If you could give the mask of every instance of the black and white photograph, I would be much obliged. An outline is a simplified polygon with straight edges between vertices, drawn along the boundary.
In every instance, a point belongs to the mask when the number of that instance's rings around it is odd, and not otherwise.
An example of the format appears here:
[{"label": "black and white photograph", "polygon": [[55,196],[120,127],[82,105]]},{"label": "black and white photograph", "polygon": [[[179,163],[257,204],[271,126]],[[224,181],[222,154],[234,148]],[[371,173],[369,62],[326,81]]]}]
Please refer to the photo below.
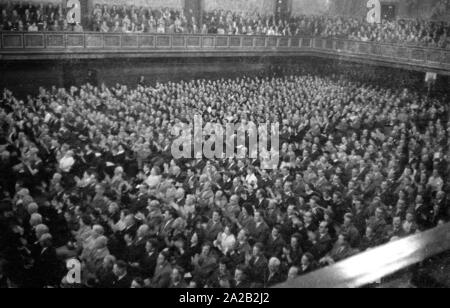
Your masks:
[{"label": "black and white photograph", "polygon": [[[413,289],[450,288],[450,0],[0,0],[0,289],[149,289],[156,298],[163,295],[175,305],[279,304],[279,298],[295,296],[295,291],[279,297],[280,289]],[[164,294],[152,289],[173,289]]]}]

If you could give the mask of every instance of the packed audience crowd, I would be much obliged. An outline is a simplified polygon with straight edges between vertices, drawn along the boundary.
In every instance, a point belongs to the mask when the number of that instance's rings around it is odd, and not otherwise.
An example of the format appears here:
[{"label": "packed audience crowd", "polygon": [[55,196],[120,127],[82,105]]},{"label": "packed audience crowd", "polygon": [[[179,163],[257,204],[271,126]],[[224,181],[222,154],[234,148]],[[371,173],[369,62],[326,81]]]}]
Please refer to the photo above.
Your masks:
[{"label": "packed audience crowd", "polygon": [[132,6],[128,7],[122,6],[122,7],[103,5],[104,6],[96,5],[92,15],[93,25],[93,30],[103,32],[126,33],[191,33],[200,33],[199,23],[191,10],[186,15],[183,10],[166,8],[156,9],[141,7],[136,7]]},{"label": "packed audience crowd", "polygon": [[255,14],[235,14],[231,12],[217,11],[206,14],[206,19],[209,33],[227,34],[262,35],[312,36],[329,37],[364,41],[407,44],[442,48],[446,47],[450,48],[450,24],[427,21],[411,20],[398,20],[390,22],[385,20],[380,24],[371,24],[361,19],[324,16],[298,16],[292,17],[288,20],[277,20],[272,16],[265,17]]},{"label": "packed audience crowd", "polygon": [[[142,78],[134,90],[120,84],[110,88],[88,84],[70,89],[40,89],[38,95],[21,100],[8,90],[3,91],[0,104],[0,287],[73,287],[67,276],[66,260],[75,258],[81,262],[81,287],[147,288],[266,287],[292,279],[380,245],[429,229],[449,221],[450,128],[449,107],[444,98],[430,98],[411,89],[387,88],[329,72],[322,74],[300,68],[299,72],[273,77],[246,77],[234,79],[181,81],[148,86]],[[259,159],[172,159],[171,144],[177,136],[172,134],[172,128],[180,123],[191,123],[194,115],[201,115],[205,123],[280,123],[280,161],[274,170],[264,170]],[[235,144],[235,139],[225,139],[226,144]]]},{"label": "packed audience crowd", "polygon": [[18,2],[5,1],[0,3],[0,31],[25,31],[29,32],[48,31],[71,31],[82,32],[84,27],[79,23],[69,24],[66,17],[66,10],[61,4],[55,5],[51,3],[47,4],[42,3],[38,4],[23,2],[24,1]]},{"label": "packed audience crowd", "polygon": [[[90,19],[90,24],[87,28],[92,31],[115,33],[175,33],[241,35],[309,36],[330,37],[372,42],[394,43],[437,48],[445,48],[450,49],[450,23],[421,20],[402,20],[389,21],[385,20],[380,24],[369,24],[364,19],[322,16],[295,16],[285,20],[277,19],[273,16],[263,16],[257,13],[241,12],[240,13],[221,10],[216,10],[212,12],[205,12],[201,22],[194,12],[167,8],[155,9],[145,7],[105,5],[96,4]],[[55,7],[51,4],[35,6],[21,2],[15,4],[9,2],[5,4],[0,3],[1,14],[0,19],[0,30],[7,31],[83,31],[82,25],[68,22],[66,18],[65,10],[59,5]]]}]

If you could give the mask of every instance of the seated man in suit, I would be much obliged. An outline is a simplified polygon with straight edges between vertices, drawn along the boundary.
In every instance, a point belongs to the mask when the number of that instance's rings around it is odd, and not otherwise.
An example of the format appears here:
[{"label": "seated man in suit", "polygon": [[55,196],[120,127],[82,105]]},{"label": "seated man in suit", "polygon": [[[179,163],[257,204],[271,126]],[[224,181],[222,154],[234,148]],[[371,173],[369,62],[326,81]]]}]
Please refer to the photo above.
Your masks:
[{"label": "seated man in suit", "polygon": [[206,239],[211,242],[214,242],[217,238],[220,233],[223,232],[223,226],[221,222],[221,215],[219,211],[213,211],[212,216],[212,218],[208,223],[206,227]]},{"label": "seated man in suit", "polygon": [[268,263],[266,257],[264,256],[262,243],[256,243],[253,247],[253,251],[252,255],[248,255],[246,258],[246,264],[248,267],[248,273],[250,278],[252,282],[259,284],[264,284],[265,280],[265,276],[267,268]]},{"label": "seated man in suit", "polygon": [[61,262],[57,259],[56,251],[52,244],[52,236],[48,233],[44,233],[38,240],[40,248],[39,254],[36,256],[34,265],[35,271],[35,277],[38,284],[35,286],[40,287],[56,286],[61,278]]},{"label": "seated man in suit", "polygon": [[115,277],[113,269],[116,262],[116,258],[111,255],[109,255],[105,257],[101,266],[97,271],[96,274],[96,287],[99,288],[113,288],[115,280]]},{"label": "seated man in suit", "polygon": [[145,248],[145,253],[142,258],[139,262],[139,269],[142,276],[143,277],[148,278],[152,278],[155,272],[158,256],[159,255],[157,249],[158,243],[156,239],[150,239],[146,241]]},{"label": "seated man in suit", "polygon": [[266,256],[271,257],[280,257],[282,253],[283,248],[286,244],[283,238],[280,233],[281,225],[275,225],[272,230],[272,232],[268,239],[266,247]]},{"label": "seated man in suit", "polygon": [[113,284],[113,288],[119,288],[123,289],[126,288],[130,288],[132,283],[132,279],[129,275],[127,271],[127,266],[126,262],[120,260],[115,263],[115,264],[113,268],[113,272],[116,277],[116,278]]},{"label": "seated man in suit", "polygon": [[388,241],[392,239],[393,238],[401,238],[406,236],[406,234],[403,229],[402,226],[402,218],[397,216],[393,218],[393,220],[392,225],[386,227],[386,232],[385,230],[386,236],[386,240]]},{"label": "seated man in suit", "polygon": [[10,288],[11,286],[11,282],[6,273],[4,268],[6,267],[6,261],[5,261],[2,259],[0,259],[0,289],[6,288]]},{"label": "seated man in suit", "polygon": [[255,242],[265,243],[267,239],[267,237],[269,233],[269,228],[267,224],[264,220],[262,211],[256,211],[254,217],[255,224],[253,229],[248,231],[250,231],[250,236],[254,241]]},{"label": "seated man in suit", "polygon": [[331,265],[354,255],[360,251],[352,248],[350,244],[348,235],[342,234],[340,234],[337,241],[332,249],[325,257],[320,260],[320,263],[323,264]]},{"label": "seated man in suit", "polygon": [[321,258],[327,254],[331,249],[333,245],[332,242],[331,236],[329,234],[329,227],[327,222],[324,221],[320,223],[319,228],[317,242],[318,256]]},{"label": "seated man in suit", "polygon": [[155,272],[150,285],[153,288],[168,288],[170,285],[171,279],[172,267],[169,262],[167,252],[166,254],[163,250],[158,256]]}]

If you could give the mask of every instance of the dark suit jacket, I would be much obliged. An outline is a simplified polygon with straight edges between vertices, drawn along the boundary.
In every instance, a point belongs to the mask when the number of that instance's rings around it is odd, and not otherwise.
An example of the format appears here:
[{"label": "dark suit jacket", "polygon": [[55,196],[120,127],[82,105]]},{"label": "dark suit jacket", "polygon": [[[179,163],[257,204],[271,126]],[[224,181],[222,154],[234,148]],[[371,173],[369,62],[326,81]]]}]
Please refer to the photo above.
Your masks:
[{"label": "dark suit jacket", "polygon": [[141,195],[140,193],[134,201],[132,207],[133,214],[143,210],[148,206],[148,202],[149,198],[147,195],[143,194]]},{"label": "dark suit jacket", "polygon": [[185,281],[183,280],[180,282],[176,285],[175,286],[173,282],[170,282],[169,288],[176,289],[182,289],[187,288],[187,285]]},{"label": "dark suit jacket", "polygon": [[154,273],[155,273],[156,265],[158,254],[159,253],[155,252],[154,253],[150,255],[147,253],[145,254],[139,263],[140,265],[141,274],[146,278],[151,277],[153,277]]},{"label": "dark suit jacket", "polygon": [[226,182],[222,181],[219,182],[219,185],[222,191],[227,192],[225,191],[230,191],[232,187],[232,181],[230,180]]},{"label": "dark suit jacket", "polygon": [[206,228],[206,237],[208,241],[213,242],[217,239],[219,233],[223,231],[223,227],[221,223],[219,222],[215,224],[211,221],[209,221]]},{"label": "dark suit jacket", "polygon": [[141,239],[136,241],[131,245],[130,249],[129,258],[129,262],[133,263],[135,262],[139,262],[139,260],[141,260],[145,254],[145,251],[146,239],[144,238]]},{"label": "dark suit jacket", "polygon": [[256,223],[252,230],[250,230],[250,236],[255,240],[253,241],[258,242],[265,243],[267,239],[267,237],[269,233],[269,229],[268,225],[264,222],[257,226]]},{"label": "dark suit jacket", "polygon": [[132,281],[133,280],[127,273],[123,278],[119,279],[117,277],[113,284],[113,288],[120,289],[126,289],[131,287]]},{"label": "dark suit jacket", "polygon": [[266,198],[264,198],[260,201],[261,200],[256,200],[255,207],[257,209],[263,209],[263,210],[267,209],[269,202]]},{"label": "dark suit jacket", "polygon": [[264,283],[265,279],[266,270],[267,270],[268,263],[267,259],[263,256],[262,256],[257,259],[253,256],[249,262],[249,276],[251,277],[251,281],[254,282],[260,283]]},{"label": "dark suit jacket", "polygon": [[280,271],[278,271],[274,274],[271,277],[269,271],[267,271],[266,276],[265,287],[270,287],[283,282],[286,280],[286,276],[285,278]]},{"label": "dark suit jacket", "polygon": [[229,260],[228,267],[230,270],[234,271],[238,265],[244,263],[245,261],[245,255],[241,253],[234,251],[232,253],[228,252],[226,256]]},{"label": "dark suit jacket", "polygon": [[286,243],[280,234],[276,239],[274,239],[271,234],[268,238],[266,246],[266,256],[269,257],[280,257],[282,253],[282,250]]},{"label": "dark suit jacket", "polygon": [[324,257],[332,248],[333,245],[331,237],[328,235],[323,236],[325,237],[319,238],[318,237],[317,241],[316,245],[314,245],[317,250],[316,249],[317,255],[317,256],[319,259]]},{"label": "dark suit jacket", "polygon": [[170,284],[170,278],[172,270],[172,267],[168,263],[163,266],[157,266],[152,280],[152,284],[153,288],[168,288]]},{"label": "dark suit jacket", "polygon": [[96,274],[98,282],[97,283],[97,287],[100,288],[113,288],[116,277],[113,273],[112,270],[108,270],[103,268],[100,268],[97,272]]},{"label": "dark suit jacket", "polygon": [[62,275],[60,263],[57,258],[56,251],[53,247],[49,247],[51,248],[42,249],[40,253],[36,258],[34,267],[35,271],[35,278],[38,283],[38,287],[52,286],[57,285],[61,281]]}]

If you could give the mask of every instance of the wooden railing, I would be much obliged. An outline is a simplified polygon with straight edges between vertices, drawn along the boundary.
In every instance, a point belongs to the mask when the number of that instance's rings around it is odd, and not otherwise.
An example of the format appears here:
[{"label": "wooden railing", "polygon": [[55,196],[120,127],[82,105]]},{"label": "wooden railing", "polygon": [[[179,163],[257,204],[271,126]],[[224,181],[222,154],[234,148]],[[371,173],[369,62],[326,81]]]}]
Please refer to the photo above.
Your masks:
[{"label": "wooden railing", "polygon": [[138,34],[124,34],[88,32],[79,33],[69,32],[45,32],[41,33],[19,32],[1,32],[0,49],[0,55],[4,54],[13,55],[14,53],[25,54],[69,52],[74,53],[104,53],[133,51],[145,54],[159,53],[166,51],[187,53],[192,52],[287,52],[291,53],[309,52],[357,57],[375,60],[386,60],[396,62],[427,66],[433,68],[450,70],[450,50],[402,45],[372,43],[340,39],[300,37],[270,36],[239,36],[217,35],[190,35]]},{"label": "wooden railing", "polygon": [[450,223],[425,232],[389,243],[385,245],[355,256],[336,264],[298,278],[298,279],[278,285],[277,288],[355,288],[378,282],[387,276],[391,275],[442,253],[450,251]]}]

